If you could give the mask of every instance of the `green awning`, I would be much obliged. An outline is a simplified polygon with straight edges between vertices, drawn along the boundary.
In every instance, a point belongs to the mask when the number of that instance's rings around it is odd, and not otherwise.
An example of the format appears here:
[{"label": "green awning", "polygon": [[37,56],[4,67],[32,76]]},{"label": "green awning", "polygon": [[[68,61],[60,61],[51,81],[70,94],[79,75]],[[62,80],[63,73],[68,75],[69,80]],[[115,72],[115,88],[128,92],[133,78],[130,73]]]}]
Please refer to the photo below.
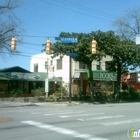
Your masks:
[{"label": "green awning", "polygon": [[29,73],[15,72],[0,72],[0,80],[17,80],[32,81],[45,81],[46,75],[46,73]]},{"label": "green awning", "polygon": [[62,82],[62,80],[60,78],[54,77],[48,80],[51,82]]}]

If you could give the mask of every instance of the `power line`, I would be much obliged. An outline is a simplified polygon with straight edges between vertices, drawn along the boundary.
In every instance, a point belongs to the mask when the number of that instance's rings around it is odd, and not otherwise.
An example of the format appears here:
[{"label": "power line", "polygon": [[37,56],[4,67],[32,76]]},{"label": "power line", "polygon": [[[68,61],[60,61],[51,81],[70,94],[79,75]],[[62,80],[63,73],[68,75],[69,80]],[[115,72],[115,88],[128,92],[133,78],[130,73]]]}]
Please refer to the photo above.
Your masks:
[{"label": "power line", "polygon": [[[16,53],[12,55],[14,55],[22,56],[23,57],[27,57],[31,58],[32,56],[22,54]],[[41,57],[37,57],[33,55],[33,58],[42,59],[47,60],[47,58]],[[11,53],[5,52],[0,52],[1,53],[10,54],[11,56]],[[72,61],[72,63],[75,63],[79,61],[77,61]],[[70,62],[68,61],[62,61],[65,62]],[[92,65],[97,65],[95,64],[94,64]],[[103,63],[102,66],[104,66]],[[93,61],[94,61],[94,60],[93,59]]]},{"label": "power line", "polygon": [[43,0],[39,0],[45,3],[47,3],[55,6],[60,7],[64,9],[65,9],[78,13],[86,15],[92,17],[97,18],[103,20],[109,21],[112,22],[112,21],[102,18],[95,16],[91,15],[81,12],[74,10],[70,8],[67,8],[61,5],[59,5],[49,2]]},{"label": "power line", "polygon": [[43,36],[31,35],[16,35],[19,36],[31,37],[35,38],[33,37],[44,38],[55,38],[57,36],[48,36],[50,35]]},{"label": "power line", "polygon": [[[64,0],[66,1],[61,2],[63,1],[60,2],[63,3],[66,5],[69,4],[77,8],[78,7],[80,8],[78,9],[83,9],[85,11],[94,12],[107,17],[108,15],[109,18],[113,18],[117,17],[117,16],[110,14],[97,10],[95,10],[95,9],[84,6],[78,4],[70,1]],[[58,1],[60,0],[55,0]]]}]

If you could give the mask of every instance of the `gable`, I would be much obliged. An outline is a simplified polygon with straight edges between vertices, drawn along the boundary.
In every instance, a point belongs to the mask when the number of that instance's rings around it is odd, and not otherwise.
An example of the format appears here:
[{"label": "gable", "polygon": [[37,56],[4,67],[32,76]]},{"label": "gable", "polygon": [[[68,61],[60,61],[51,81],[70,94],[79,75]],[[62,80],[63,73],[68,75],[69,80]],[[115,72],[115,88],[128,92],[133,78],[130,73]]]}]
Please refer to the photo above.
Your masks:
[{"label": "gable", "polygon": [[3,68],[5,69],[0,69],[0,72],[18,72],[27,73],[31,73],[31,72],[18,66],[13,66],[15,67]]}]

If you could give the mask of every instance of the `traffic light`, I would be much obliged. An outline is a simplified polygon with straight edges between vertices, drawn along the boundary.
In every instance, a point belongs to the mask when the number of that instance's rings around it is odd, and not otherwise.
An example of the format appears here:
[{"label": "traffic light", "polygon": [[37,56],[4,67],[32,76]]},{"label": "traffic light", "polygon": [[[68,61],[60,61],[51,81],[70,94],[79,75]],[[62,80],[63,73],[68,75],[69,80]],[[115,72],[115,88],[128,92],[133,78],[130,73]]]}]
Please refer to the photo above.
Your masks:
[{"label": "traffic light", "polygon": [[17,42],[16,38],[12,37],[11,42],[11,50],[16,50],[16,42]]},{"label": "traffic light", "polygon": [[96,47],[97,43],[96,40],[93,39],[92,42],[92,54],[96,54]]},{"label": "traffic light", "polygon": [[52,44],[50,40],[48,39],[47,38],[46,45],[46,53],[50,53],[51,49],[51,44]]}]

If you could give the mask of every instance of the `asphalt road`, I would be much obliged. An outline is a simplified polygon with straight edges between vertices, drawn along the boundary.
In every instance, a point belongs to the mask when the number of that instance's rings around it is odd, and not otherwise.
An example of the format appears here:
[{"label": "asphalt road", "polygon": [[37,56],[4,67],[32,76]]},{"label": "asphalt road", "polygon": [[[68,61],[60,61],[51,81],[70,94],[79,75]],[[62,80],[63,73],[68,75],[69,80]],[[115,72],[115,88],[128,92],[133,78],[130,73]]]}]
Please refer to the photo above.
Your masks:
[{"label": "asphalt road", "polygon": [[[0,140],[128,140],[127,132],[133,128],[136,131],[140,130],[140,103],[124,103],[122,104],[102,104],[98,105],[88,104],[80,104],[76,105],[58,104],[56,105],[52,104],[40,105],[42,106],[35,105],[27,106],[1,107],[0,110]],[[135,137],[132,139],[140,139]]]}]

